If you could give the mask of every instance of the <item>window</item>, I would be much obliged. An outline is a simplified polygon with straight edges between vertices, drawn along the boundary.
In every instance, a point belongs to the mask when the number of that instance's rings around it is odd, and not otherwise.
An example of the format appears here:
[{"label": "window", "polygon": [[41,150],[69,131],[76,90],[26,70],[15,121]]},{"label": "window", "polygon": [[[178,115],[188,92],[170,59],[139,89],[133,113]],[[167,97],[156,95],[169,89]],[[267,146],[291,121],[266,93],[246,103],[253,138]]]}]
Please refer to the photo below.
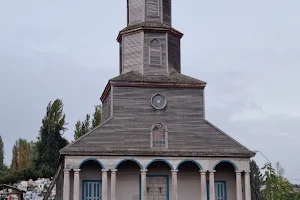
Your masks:
[{"label": "window", "polygon": [[161,66],[162,64],[162,47],[161,43],[158,39],[154,39],[150,42],[149,49],[149,64],[153,66]]},{"label": "window", "polygon": [[160,15],[159,16],[160,10],[160,0],[148,0],[147,3],[147,16],[152,17],[159,17]]},{"label": "window", "polygon": [[151,135],[150,133],[151,139],[151,148],[168,148],[168,133],[167,128],[164,124],[160,123],[157,123],[153,125],[151,129]]}]

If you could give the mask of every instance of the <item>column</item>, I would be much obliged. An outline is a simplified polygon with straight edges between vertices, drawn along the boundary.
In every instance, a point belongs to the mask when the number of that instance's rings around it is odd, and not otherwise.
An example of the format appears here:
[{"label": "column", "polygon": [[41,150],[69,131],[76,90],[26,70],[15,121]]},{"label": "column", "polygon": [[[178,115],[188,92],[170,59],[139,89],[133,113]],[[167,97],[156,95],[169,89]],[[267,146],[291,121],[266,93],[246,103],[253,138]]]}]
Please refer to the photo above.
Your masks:
[{"label": "column", "polygon": [[177,176],[178,170],[171,170],[172,176],[172,200],[177,200],[178,198],[178,193],[177,189],[178,187]]},{"label": "column", "polygon": [[70,169],[64,169],[64,179],[63,194],[63,200],[70,200]]},{"label": "column", "polygon": [[111,200],[116,200],[116,175],[117,169],[111,169]]},{"label": "column", "polygon": [[141,200],[146,200],[147,198],[147,190],[146,175],[148,170],[141,170]]},{"label": "column", "polygon": [[73,200],[80,200],[80,174],[79,174],[81,170],[82,169],[73,169],[74,173],[74,183],[73,196]]},{"label": "column", "polygon": [[106,200],[108,199],[107,196],[107,171],[109,170],[103,169],[102,170],[102,200]]},{"label": "column", "polygon": [[241,172],[239,171],[235,171],[236,173],[236,199],[238,200],[242,200],[242,185],[241,176]]},{"label": "column", "polygon": [[206,200],[206,171],[202,170],[200,170],[200,174],[201,174],[200,178],[201,186],[200,185],[201,189],[200,200]]},{"label": "column", "polygon": [[210,172],[209,170],[209,194],[210,200],[215,200],[215,188],[214,173],[216,172],[215,170],[211,170]]},{"label": "column", "polygon": [[246,171],[244,172],[245,184],[245,200],[251,200],[251,189],[250,176],[250,172],[252,171]]}]

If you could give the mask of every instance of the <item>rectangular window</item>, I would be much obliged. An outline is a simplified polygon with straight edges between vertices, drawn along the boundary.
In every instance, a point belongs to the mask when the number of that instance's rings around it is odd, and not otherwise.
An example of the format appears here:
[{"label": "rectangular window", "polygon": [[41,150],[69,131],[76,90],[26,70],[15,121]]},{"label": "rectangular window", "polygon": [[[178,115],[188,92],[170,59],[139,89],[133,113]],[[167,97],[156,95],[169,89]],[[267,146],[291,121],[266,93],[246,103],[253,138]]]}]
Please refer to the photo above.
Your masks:
[{"label": "rectangular window", "polygon": [[83,180],[82,187],[82,200],[101,200],[101,181],[95,180],[91,181]]},{"label": "rectangular window", "polygon": [[154,17],[158,17],[160,16],[159,11],[160,13],[159,9],[160,11],[160,0],[148,0],[147,3],[147,16]]}]

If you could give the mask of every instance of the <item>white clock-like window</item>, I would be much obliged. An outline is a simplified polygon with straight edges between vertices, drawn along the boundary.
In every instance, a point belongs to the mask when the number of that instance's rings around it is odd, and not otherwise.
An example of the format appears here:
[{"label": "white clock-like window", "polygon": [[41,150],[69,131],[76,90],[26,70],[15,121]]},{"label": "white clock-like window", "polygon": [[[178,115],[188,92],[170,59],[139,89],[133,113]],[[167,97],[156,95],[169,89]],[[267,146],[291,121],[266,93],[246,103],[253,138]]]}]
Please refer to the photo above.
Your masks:
[{"label": "white clock-like window", "polygon": [[160,94],[155,94],[151,99],[151,103],[152,107],[154,107],[156,109],[160,110],[165,108],[167,103],[167,101],[166,97]]}]

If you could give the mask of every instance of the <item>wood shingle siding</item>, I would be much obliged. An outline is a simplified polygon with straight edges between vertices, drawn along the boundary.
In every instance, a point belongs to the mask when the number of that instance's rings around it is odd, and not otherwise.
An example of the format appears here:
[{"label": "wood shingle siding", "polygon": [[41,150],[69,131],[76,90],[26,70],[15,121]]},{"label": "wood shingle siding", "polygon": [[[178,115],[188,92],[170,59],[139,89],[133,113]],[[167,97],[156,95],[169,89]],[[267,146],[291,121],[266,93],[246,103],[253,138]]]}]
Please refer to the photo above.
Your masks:
[{"label": "wood shingle siding", "polygon": [[123,68],[121,72],[126,73],[130,71],[136,71],[140,73],[143,73],[143,67],[142,69],[143,64],[142,47],[143,41],[142,43],[143,33],[141,32],[137,33],[123,36],[123,62]]},{"label": "wood shingle siding", "polygon": [[180,39],[170,34],[168,34],[168,58],[169,68],[170,72],[174,71],[181,72],[181,61],[180,43]]},{"label": "wood shingle siding", "polygon": [[106,97],[102,103],[102,122],[106,122],[111,116],[111,91],[109,91]]},{"label": "wood shingle siding", "polygon": [[145,10],[145,0],[129,0],[128,8],[129,10],[129,20],[128,20],[130,25],[133,24],[135,24],[143,22],[145,17],[144,18]]},{"label": "wood shingle siding", "polygon": [[171,26],[171,0],[163,0],[163,23]]}]

